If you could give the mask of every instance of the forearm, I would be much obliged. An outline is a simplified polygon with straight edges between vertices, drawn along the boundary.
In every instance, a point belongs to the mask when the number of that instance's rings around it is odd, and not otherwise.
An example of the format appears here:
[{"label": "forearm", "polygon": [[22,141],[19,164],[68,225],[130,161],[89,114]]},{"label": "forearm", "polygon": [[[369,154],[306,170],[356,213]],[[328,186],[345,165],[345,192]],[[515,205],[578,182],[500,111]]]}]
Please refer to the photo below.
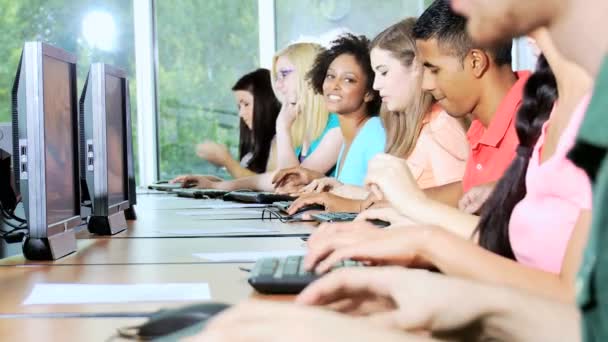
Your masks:
[{"label": "forearm", "polygon": [[458,208],[458,203],[460,199],[463,195],[462,183],[461,181],[452,183],[436,187],[424,189],[423,191],[428,198],[441,203],[445,204],[454,208]]},{"label": "forearm", "polygon": [[277,165],[276,169],[282,169],[299,166],[299,161],[297,157],[294,152],[294,148],[292,144],[291,137],[288,129],[277,129],[276,135],[277,147]]},{"label": "forearm", "polygon": [[556,302],[507,287],[490,285],[462,279],[452,278],[452,292],[459,294],[459,298],[466,298],[466,300],[453,299],[454,305],[448,314],[438,315],[432,323],[431,330],[434,336],[445,338],[462,337],[463,325],[455,322],[461,321],[469,322],[468,326],[477,328],[472,336],[468,334],[468,340],[527,341],[580,341],[580,319],[576,306]]},{"label": "forearm", "polygon": [[237,179],[256,175],[256,173],[242,166],[241,166],[239,162],[231,158],[227,160],[226,160],[224,164],[224,165],[233,178]]},{"label": "forearm", "polygon": [[237,179],[228,181],[217,182],[213,183],[214,188],[228,191],[232,191],[246,189],[261,191],[274,191],[274,187],[272,183],[274,172],[268,172],[266,173]]},{"label": "forearm", "polygon": [[342,185],[337,187],[331,191],[331,193],[344,197],[359,200],[365,200],[369,196],[370,192],[364,188],[346,184],[348,185]]},{"label": "forearm", "polygon": [[[395,203],[391,203],[395,209],[405,216],[420,224],[438,226],[443,228],[465,239],[470,239],[479,221],[479,217],[474,215],[467,214],[457,209],[445,204],[427,198],[423,198],[417,201],[414,201],[415,205],[405,205],[405,203],[410,203],[413,201],[399,200],[395,201]],[[408,196],[406,193],[402,196]]]},{"label": "forearm", "polygon": [[[490,297],[495,302],[495,309],[483,318],[483,324],[496,340],[511,341],[581,341],[581,320],[579,311],[575,305],[562,303],[507,288],[500,288],[501,295]],[[494,290],[486,295],[491,296]]]},{"label": "forearm", "polygon": [[487,250],[470,241],[465,240],[441,229],[437,228],[431,231],[422,244],[420,251],[423,259],[429,262],[445,274],[505,286],[522,289],[532,293],[564,302],[574,303],[574,289],[571,281],[556,274],[529,267],[515,261],[502,257]]}]

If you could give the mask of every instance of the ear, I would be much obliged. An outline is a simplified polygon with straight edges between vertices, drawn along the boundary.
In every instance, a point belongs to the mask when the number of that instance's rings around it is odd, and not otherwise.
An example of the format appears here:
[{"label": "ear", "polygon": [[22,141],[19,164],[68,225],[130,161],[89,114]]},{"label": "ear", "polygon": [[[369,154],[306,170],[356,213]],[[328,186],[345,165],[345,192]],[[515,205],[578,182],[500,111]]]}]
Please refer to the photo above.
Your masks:
[{"label": "ear", "polygon": [[373,101],[376,95],[373,91],[369,91],[365,94],[364,98],[364,102],[369,102]]},{"label": "ear", "polygon": [[481,78],[485,73],[489,67],[490,61],[489,57],[485,51],[477,49],[471,49],[465,58],[465,66],[467,66],[471,69],[473,73],[476,78]]}]

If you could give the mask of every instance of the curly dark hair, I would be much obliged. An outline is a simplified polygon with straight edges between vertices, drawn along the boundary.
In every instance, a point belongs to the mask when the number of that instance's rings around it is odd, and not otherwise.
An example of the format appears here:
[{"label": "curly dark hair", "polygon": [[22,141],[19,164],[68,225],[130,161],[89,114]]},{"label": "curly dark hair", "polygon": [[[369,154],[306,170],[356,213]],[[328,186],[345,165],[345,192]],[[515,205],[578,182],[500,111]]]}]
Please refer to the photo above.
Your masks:
[{"label": "curly dark hair", "polygon": [[370,52],[369,48],[370,42],[364,35],[357,36],[349,33],[341,36],[331,42],[331,47],[318,54],[312,68],[306,76],[315,92],[319,94],[323,94],[323,84],[330,65],[338,56],[345,54],[353,56],[364,72],[366,77],[366,91],[371,93],[375,97],[367,104],[368,114],[373,116],[378,115],[381,103],[381,99],[378,92],[373,89],[374,73],[370,59]]}]

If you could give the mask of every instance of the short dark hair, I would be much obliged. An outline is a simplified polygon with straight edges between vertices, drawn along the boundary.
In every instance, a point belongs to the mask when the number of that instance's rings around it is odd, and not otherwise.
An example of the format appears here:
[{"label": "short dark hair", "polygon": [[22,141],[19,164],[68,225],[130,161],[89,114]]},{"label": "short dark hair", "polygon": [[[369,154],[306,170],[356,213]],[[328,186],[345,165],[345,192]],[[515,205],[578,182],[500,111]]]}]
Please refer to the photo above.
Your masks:
[{"label": "short dark hair", "polygon": [[307,73],[307,77],[314,91],[319,94],[323,94],[323,84],[330,65],[338,56],[345,54],[353,56],[362,69],[365,74],[367,79],[366,86],[366,90],[372,93],[374,97],[372,101],[368,102],[367,107],[369,115],[378,115],[381,103],[381,99],[377,91],[373,90],[374,72],[371,65],[369,48],[370,42],[364,35],[357,36],[349,33],[341,36],[331,42],[331,47],[318,54],[311,70]]},{"label": "short dark hair", "polygon": [[493,58],[495,63],[499,66],[511,64],[511,58],[512,40],[489,48],[481,48],[475,45],[468,33],[466,27],[467,19],[464,17],[455,13],[451,8],[449,0],[435,0],[423,13],[417,21],[413,31],[414,38],[420,40],[425,40],[436,38],[440,46],[448,49],[454,53],[463,60],[468,52],[474,48],[479,48],[489,53]]},{"label": "short dark hair", "polygon": [[254,154],[246,167],[252,171],[257,173],[261,173],[265,172],[273,138],[275,134],[276,119],[280,111],[281,106],[272,89],[270,71],[267,69],[260,68],[243,76],[236,82],[232,88],[233,91],[241,90],[250,92],[253,97],[253,114],[252,131],[248,128],[242,118],[240,120],[240,131],[239,154],[241,160],[248,153]]}]

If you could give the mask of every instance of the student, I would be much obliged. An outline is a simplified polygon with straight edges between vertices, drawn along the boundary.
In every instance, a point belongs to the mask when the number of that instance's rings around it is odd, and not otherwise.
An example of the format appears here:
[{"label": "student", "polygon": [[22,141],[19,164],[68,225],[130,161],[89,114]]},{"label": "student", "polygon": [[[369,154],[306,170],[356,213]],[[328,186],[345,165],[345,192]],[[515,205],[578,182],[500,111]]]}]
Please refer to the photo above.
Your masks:
[{"label": "student", "polygon": [[[462,122],[448,115],[438,105],[433,105],[431,95],[423,92],[421,88],[422,76],[422,64],[418,61],[415,42],[412,32],[416,19],[408,18],[389,27],[379,34],[370,44],[370,59],[375,72],[374,87],[382,97],[384,107],[381,114],[387,133],[387,144],[385,152],[405,159],[418,185],[422,189],[456,182],[462,179],[465,164],[468,153],[468,144]],[[291,210],[296,210],[302,205],[313,203],[325,204],[326,210],[359,212],[369,192],[361,188],[354,190],[335,180],[324,178],[313,182],[305,188],[327,191],[331,187],[331,192],[304,196]]]},{"label": "student", "polygon": [[[544,56],[540,58],[538,68],[525,87],[523,104],[519,110],[516,127],[520,142],[516,157],[484,206],[477,230],[479,234],[478,246],[441,228],[433,227],[419,227],[395,231],[390,234],[374,229],[376,239],[369,239],[374,234],[357,231],[350,233],[362,242],[341,247],[331,252],[334,241],[344,246],[346,239],[345,234],[321,234],[308,240],[312,253],[307,258],[307,267],[316,264],[319,258],[331,253],[317,269],[322,272],[327,270],[326,266],[342,258],[367,259],[385,264],[395,263],[407,266],[411,260],[422,260],[446,274],[467,277],[514,286],[570,301],[574,299],[574,280],[576,269],[580,262],[584,238],[588,232],[591,202],[591,186],[585,173],[566,158],[582,119],[588,99],[584,95],[590,88],[591,80],[579,67],[567,61],[555,50],[546,32],[536,33],[540,47],[556,70],[557,84]],[[559,103],[553,106],[558,92],[560,96]],[[507,259],[517,259],[518,263]]]},{"label": "student", "polygon": [[[273,75],[273,87],[278,98],[282,103],[282,107],[276,121],[276,164],[278,168],[300,165],[319,172],[325,173],[332,169],[336,162],[342,142],[337,115],[328,113],[322,96],[315,93],[305,79],[305,74],[309,71],[316,56],[322,49],[319,45],[312,43],[298,43],[289,46],[275,55],[272,69]],[[199,188],[232,190],[245,189],[270,191],[275,190],[271,183],[273,172],[267,172],[263,174],[227,181],[211,181],[203,176],[190,175],[177,177],[173,182],[181,182],[185,185],[192,184]]]},{"label": "student", "polygon": [[232,88],[238,108],[240,120],[239,161],[234,160],[226,147],[220,144],[211,142],[205,142],[197,146],[197,155],[217,166],[225,167],[234,179],[265,172],[267,170],[272,170],[276,167],[270,163],[273,158],[269,158],[273,144],[275,133],[275,123],[281,107],[280,103],[273,92],[269,70],[260,68],[241,77]]},{"label": "student", "polygon": [[462,117],[470,114],[474,119],[467,134],[471,150],[462,181],[422,191],[417,187],[407,166],[401,159],[388,155],[379,155],[371,161],[366,182],[376,190],[376,196],[389,201],[395,210],[384,210],[377,215],[405,216],[408,221],[447,227],[464,237],[469,237],[478,220],[477,216],[463,213],[456,209],[458,202],[464,193],[476,186],[497,181],[514,158],[518,140],[514,125],[515,114],[520,105],[523,87],[529,76],[529,72],[513,72],[511,68],[511,42],[489,49],[478,49],[466,32],[466,20],[452,11],[447,1],[434,1],[418,20],[414,28],[414,35],[424,66],[423,89],[430,92],[447,113],[455,117]]},{"label": "student", "polygon": [[[358,37],[351,34],[347,34],[340,37],[331,43],[330,49],[319,54],[313,67],[308,74],[309,81],[317,93],[323,94],[329,111],[337,113],[339,117],[341,130],[344,140],[333,176],[343,183],[362,186],[369,159],[375,155],[383,151],[386,135],[381,121],[378,117],[381,101],[377,91],[373,89],[373,72],[370,62],[368,45],[369,41],[363,36]],[[281,176],[278,181],[276,174],[273,182],[279,188],[283,188],[279,192],[285,192],[285,186],[290,187],[294,184],[276,184],[293,177],[289,175]],[[301,170],[311,177],[320,178],[323,174],[302,167],[291,168]],[[344,75],[338,75],[336,70],[337,66]],[[346,64],[351,61],[351,65]],[[336,66],[331,65],[335,62]]]},{"label": "student", "polygon": [[[608,121],[604,119],[608,86],[608,35],[597,35],[605,25],[605,15],[608,5],[605,1],[542,0],[531,2],[515,0],[474,1],[461,0],[453,2],[456,9],[471,17],[470,30],[473,37],[489,43],[511,38],[546,23],[559,50],[593,76],[597,75],[595,89],[572,154],[581,157],[576,161],[586,168],[594,183],[594,217],[588,245],[579,273],[577,292],[582,315],[572,304],[563,304],[503,287],[497,287],[426,272],[392,268],[338,270],[324,277],[297,298],[300,303],[327,305],[343,303],[350,298],[363,299],[350,306],[351,310],[366,315],[379,326],[386,326],[384,331],[405,330],[428,330],[431,334],[440,333],[445,338],[472,326],[487,339],[534,341],[581,340],[588,341],[608,340],[608,313],[604,286],[606,279],[606,256],[601,243],[606,241],[605,230],[607,213],[602,210],[608,200],[608,171],[605,152],[608,144],[605,140]],[[210,331],[215,338],[221,336],[239,321],[247,322],[249,328],[239,330],[243,337],[255,332],[259,341],[278,333],[264,318],[255,319],[261,307],[253,303],[233,309],[217,319],[225,324]],[[292,326],[306,312],[309,318],[306,324],[298,324],[304,333],[328,321],[319,309],[316,316],[308,310],[292,306],[281,307],[263,308],[277,317],[288,313],[295,320],[284,319],[281,326]],[[348,335],[344,323],[333,329],[322,329],[331,332],[334,341]],[[366,319],[355,318],[350,325],[363,324]],[[478,339],[482,336],[470,336],[469,339]]]},{"label": "student", "polygon": [[346,34],[333,41],[331,47],[318,55],[313,66],[308,75],[311,85],[317,94],[323,94],[328,110],[338,114],[343,138],[343,142],[336,166],[334,176],[342,183],[361,186],[365,176],[368,162],[372,157],[384,150],[386,138],[385,130],[378,115],[381,102],[378,92],[373,89],[373,71],[370,63],[368,46],[369,42],[367,38],[350,34]]}]

